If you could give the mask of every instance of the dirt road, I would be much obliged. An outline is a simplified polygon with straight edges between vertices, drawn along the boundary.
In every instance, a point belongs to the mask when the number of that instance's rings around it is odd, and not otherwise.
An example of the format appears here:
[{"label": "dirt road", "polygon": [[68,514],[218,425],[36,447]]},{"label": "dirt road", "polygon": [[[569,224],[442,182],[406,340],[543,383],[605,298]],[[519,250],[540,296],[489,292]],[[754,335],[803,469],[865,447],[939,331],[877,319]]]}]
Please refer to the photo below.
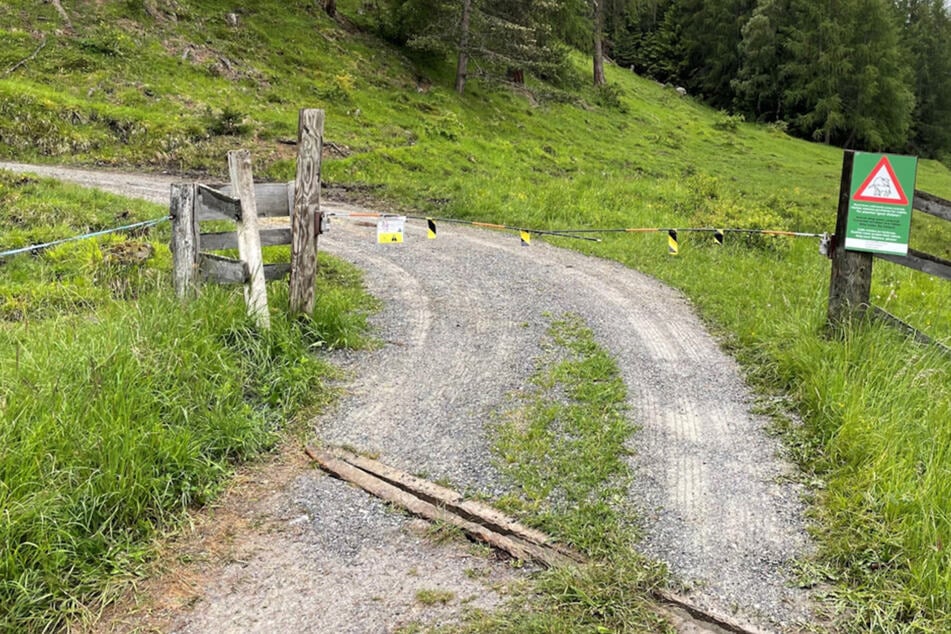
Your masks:
[{"label": "dirt road", "polygon": [[[616,357],[628,389],[631,416],[641,429],[630,441],[635,479],[629,495],[642,512],[644,553],[664,561],[689,588],[693,601],[749,621],[766,630],[794,630],[809,618],[805,593],[789,587],[789,561],[810,551],[802,517],[801,492],[787,477],[793,469],[779,457],[780,445],[763,430],[768,421],[751,413],[752,397],[735,362],[718,347],[681,294],[632,269],[537,242],[522,248],[516,236],[441,225],[437,241],[425,240],[425,228],[411,222],[404,245],[376,245],[372,228],[338,219],[319,246],[363,268],[369,290],[386,304],[374,322],[386,344],[381,349],[337,358],[355,375],[344,398],[314,425],[319,438],[377,454],[383,462],[470,490],[493,494],[504,486],[490,461],[486,423],[508,395],[526,385],[550,318],[570,311],[583,317],[600,343]],[[262,502],[252,514],[268,531],[241,560],[203,578],[212,585],[167,619],[163,628],[183,632],[258,631],[389,631],[396,623],[443,622],[464,608],[465,600],[489,607],[501,599],[482,579],[511,579],[516,573],[499,564],[477,559],[456,544],[435,557],[433,544],[412,532],[411,522],[339,482],[312,472],[288,478],[283,491],[262,490]],[[28,169],[164,203],[170,179],[77,171]],[[420,608],[417,592],[428,583],[452,589],[444,612]],[[455,560],[457,564],[438,571],[428,566]],[[347,210],[328,201],[325,210]],[[274,621],[292,611],[293,620]]]}]

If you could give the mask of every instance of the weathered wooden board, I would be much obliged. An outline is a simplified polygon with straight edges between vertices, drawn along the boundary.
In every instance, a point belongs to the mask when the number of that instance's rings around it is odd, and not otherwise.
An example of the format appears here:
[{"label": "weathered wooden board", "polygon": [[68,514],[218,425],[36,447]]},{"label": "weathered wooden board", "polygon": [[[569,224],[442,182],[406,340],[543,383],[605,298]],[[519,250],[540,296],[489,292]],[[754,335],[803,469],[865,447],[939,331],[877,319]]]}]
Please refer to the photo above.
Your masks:
[{"label": "weathered wooden board", "polygon": [[875,254],[876,258],[891,262],[938,277],[951,281],[951,262],[923,252],[909,249],[908,255],[904,256],[885,254]]},{"label": "weathered wooden board", "polygon": [[545,534],[522,524],[493,508],[472,500],[466,500],[457,492],[383,464],[375,460],[340,449],[333,449],[333,455],[426,501],[454,512],[464,519],[479,523],[496,532],[506,535],[514,536],[532,543],[554,549],[567,557],[579,562],[584,560],[583,556],[558,544]]},{"label": "weathered wooden board", "polygon": [[199,221],[212,220],[223,220],[238,221],[241,217],[241,209],[240,200],[211,187],[199,184],[197,188],[197,195],[195,199],[195,212]]},{"label": "weathered wooden board", "polygon": [[289,288],[289,310],[292,315],[312,315],[315,303],[315,290],[317,239],[320,214],[320,191],[321,161],[324,126],[324,110],[302,109],[299,113],[298,155],[292,214],[292,259],[293,265]]},{"label": "weathered wooden board", "polygon": [[241,259],[247,263],[250,278],[244,289],[248,313],[257,323],[259,327],[266,330],[270,328],[270,320],[258,224],[256,196],[253,180],[250,152],[246,150],[228,151],[229,171],[233,190],[241,202],[241,219],[237,224],[238,248]]},{"label": "weathered wooden board", "polygon": [[951,221],[951,202],[929,193],[916,190],[914,196],[913,207],[918,211],[941,218],[945,220]]},{"label": "weathered wooden board", "polygon": [[196,276],[199,257],[199,236],[194,206],[197,187],[193,184],[175,184],[171,186],[170,201],[170,214],[172,221],[171,249],[173,256],[173,282],[176,294],[180,298],[184,298],[196,280]]},{"label": "weathered wooden board", "polygon": [[[237,232],[205,233],[201,234],[201,248],[206,251],[214,251],[238,248]],[[260,242],[262,246],[272,246],[289,245],[291,241],[291,229],[287,227],[259,229]]]},{"label": "weathered wooden board", "polygon": [[528,542],[517,537],[500,534],[478,523],[466,520],[447,509],[425,501],[327,452],[307,446],[305,452],[325,470],[345,480],[354,484],[385,501],[398,505],[418,516],[431,520],[441,521],[461,529],[471,536],[500,549],[523,561],[533,561],[548,567],[571,565],[575,562],[554,550]]},{"label": "weathered wooden board", "polygon": [[[213,281],[223,284],[246,284],[250,279],[250,272],[245,262],[216,254],[200,253],[198,266],[199,274],[202,279]],[[263,265],[264,278],[268,281],[281,279],[289,275],[291,267],[290,263],[273,263]]]},{"label": "weathered wooden board", "polygon": [[[294,185],[292,181],[287,183],[254,183],[254,190],[258,217],[276,217],[289,216],[291,207],[289,200],[293,200]],[[236,198],[232,184],[214,184],[207,187],[227,197]],[[205,218],[200,219],[222,219],[220,218]]]},{"label": "weathered wooden board", "polygon": [[207,253],[201,253],[199,257],[199,273],[202,279],[213,281],[224,284],[245,284],[249,277],[247,266],[243,261]]}]

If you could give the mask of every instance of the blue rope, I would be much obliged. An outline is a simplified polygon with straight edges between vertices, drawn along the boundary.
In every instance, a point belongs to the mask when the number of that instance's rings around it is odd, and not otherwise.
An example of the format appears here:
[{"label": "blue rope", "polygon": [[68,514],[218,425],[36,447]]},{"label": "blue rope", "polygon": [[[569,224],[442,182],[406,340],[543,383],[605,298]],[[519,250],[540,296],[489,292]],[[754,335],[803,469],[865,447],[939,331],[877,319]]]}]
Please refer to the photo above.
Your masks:
[{"label": "blue rope", "polygon": [[58,245],[63,243],[85,239],[125,230],[143,227],[150,227],[169,220],[168,216],[160,218],[144,221],[118,227],[103,230],[48,242],[6,251],[0,252],[0,258],[6,257],[23,253],[36,251]]}]

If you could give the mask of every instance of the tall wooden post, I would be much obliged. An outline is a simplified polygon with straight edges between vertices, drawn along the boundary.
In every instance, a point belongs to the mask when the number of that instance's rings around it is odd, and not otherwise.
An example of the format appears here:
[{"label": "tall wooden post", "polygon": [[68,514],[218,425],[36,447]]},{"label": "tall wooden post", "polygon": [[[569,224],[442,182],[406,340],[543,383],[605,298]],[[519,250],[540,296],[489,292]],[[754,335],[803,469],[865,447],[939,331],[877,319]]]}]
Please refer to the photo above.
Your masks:
[{"label": "tall wooden post", "polygon": [[321,160],[325,112],[318,109],[300,109],[299,116],[298,153],[293,206],[291,214],[292,245],[289,308],[291,315],[304,314],[309,316],[313,313],[315,298],[315,289],[317,241],[317,230],[320,220],[320,190]]},{"label": "tall wooden post", "polygon": [[846,230],[852,183],[851,179],[854,157],[854,151],[845,151],[843,161],[837,219],[831,254],[832,266],[828,307],[828,325],[835,327],[845,325],[854,317],[862,315],[869,307],[872,265],[872,254],[863,252],[847,251],[845,247]]},{"label": "tall wooden post", "polygon": [[173,258],[173,281],[176,294],[179,298],[185,298],[189,290],[196,283],[199,247],[199,235],[197,217],[195,209],[196,192],[197,186],[193,184],[172,184],[170,194],[170,214],[172,221],[171,249]]},{"label": "tall wooden post", "polygon": [[240,259],[247,264],[249,279],[245,286],[245,297],[249,315],[253,317],[261,328],[269,330],[270,324],[260,238],[257,221],[257,208],[252,174],[250,153],[246,150],[228,151],[229,172],[233,190],[241,202],[241,219],[237,225],[238,248]]}]

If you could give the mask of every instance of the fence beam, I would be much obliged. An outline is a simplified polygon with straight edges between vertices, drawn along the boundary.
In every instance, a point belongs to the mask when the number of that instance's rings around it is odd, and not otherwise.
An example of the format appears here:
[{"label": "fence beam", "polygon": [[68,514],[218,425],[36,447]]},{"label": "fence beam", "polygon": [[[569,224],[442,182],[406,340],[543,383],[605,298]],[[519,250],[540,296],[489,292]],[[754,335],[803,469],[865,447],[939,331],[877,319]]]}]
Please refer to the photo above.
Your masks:
[{"label": "fence beam", "polygon": [[951,202],[929,193],[916,190],[914,200],[914,209],[933,216],[949,221],[951,221]]},{"label": "fence beam", "polygon": [[173,258],[173,282],[176,295],[184,299],[197,280],[197,270],[199,255],[199,235],[197,217],[195,210],[196,194],[196,184],[171,184],[170,195],[170,214],[172,221],[172,233],[170,246]]},{"label": "fence beam", "polygon": [[299,116],[298,156],[294,195],[294,204],[291,216],[292,239],[291,272],[289,287],[289,308],[291,315],[304,314],[310,316],[313,312],[315,300],[315,289],[317,241],[318,226],[320,215],[320,176],[325,112],[319,109],[300,109]]},{"label": "fence beam", "polygon": [[843,161],[835,234],[833,238],[831,259],[832,263],[828,307],[828,325],[835,327],[847,324],[851,319],[862,315],[869,308],[872,267],[872,254],[845,250],[845,243],[849,204],[852,184],[851,180],[854,157],[854,151],[845,151]]},{"label": "fence beam", "polygon": [[250,280],[245,286],[245,297],[249,315],[253,316],[260,328],[269,329],[270,324],[260,238],[258,230],[255,192],[252,174],[250,153],[246,150],[228,151],[229,171],[233,188],[241,202],[242,217],[237,226],[239,256],[241,260],[247,263]]}]

